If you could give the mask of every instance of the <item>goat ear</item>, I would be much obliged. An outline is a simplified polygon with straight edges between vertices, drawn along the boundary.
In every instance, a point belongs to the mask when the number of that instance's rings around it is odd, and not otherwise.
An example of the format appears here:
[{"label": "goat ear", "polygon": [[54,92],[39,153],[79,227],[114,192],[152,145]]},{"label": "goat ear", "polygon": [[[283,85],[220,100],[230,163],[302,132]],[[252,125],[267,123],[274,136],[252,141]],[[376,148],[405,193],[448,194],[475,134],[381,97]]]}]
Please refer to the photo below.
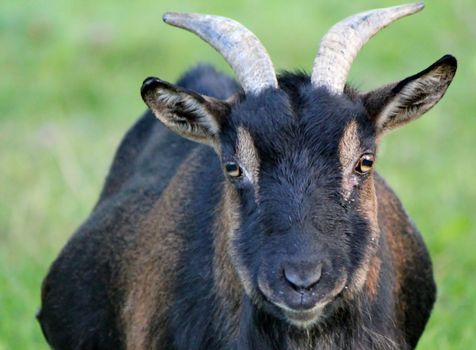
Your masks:
[{"label": "goat ear", "polygon": [[145,80],[141,88],[141,94],[144,101],[160,121],[171,130],[182,136],[197,142],[205,143],[213,145],[217,135],[220,131],[221,125],[223,120],[230,111],[230,106],[225,102],[184,89],[153,77]]},{"label": "goat ear", "polygon": [[401,81],[367,93],[363,97],[364,104],[376,126],[378,133],[382,133],[400,126],[419,117],[431,108],[443,97],[455,74],[457,66],[457,61],[452,55],[446,55],[429,67],[421,72],[405,79]]}]

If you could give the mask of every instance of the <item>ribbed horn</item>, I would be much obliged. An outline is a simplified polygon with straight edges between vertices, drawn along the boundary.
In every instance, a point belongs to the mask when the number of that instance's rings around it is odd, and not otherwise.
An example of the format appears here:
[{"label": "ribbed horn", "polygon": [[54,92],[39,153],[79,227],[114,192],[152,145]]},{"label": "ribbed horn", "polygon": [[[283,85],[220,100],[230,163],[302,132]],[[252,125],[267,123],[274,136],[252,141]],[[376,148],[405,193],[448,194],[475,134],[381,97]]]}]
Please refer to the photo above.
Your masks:
[{"label": "ribbed horn", "polygon": [[245,92],[257,94],[264,89],[270,87],[277,88],[278,84],[274,68],[270,58],[264,47],[254,34],[238,22],[232,20],[224,17],[189,13],[179,13],[169,12],[164,14],[163,20],[168,24],[185,29],[197,35],[217,50],[226,60],[232,68]]},{"label": "ribbed horn", "polygon": [[416,13],[424,8],[424,3],[418,3],[410,4],[380,9],[372,10],[360,13],[347,18],[333,26],[322,39],[317,55],[314,61],[311,78],[312,84],[316,87],[325,87],[330,91],[336,94],[340,94],[343,92],[352,63],[361,48],[378,32],[393,22],[403,17]]}]

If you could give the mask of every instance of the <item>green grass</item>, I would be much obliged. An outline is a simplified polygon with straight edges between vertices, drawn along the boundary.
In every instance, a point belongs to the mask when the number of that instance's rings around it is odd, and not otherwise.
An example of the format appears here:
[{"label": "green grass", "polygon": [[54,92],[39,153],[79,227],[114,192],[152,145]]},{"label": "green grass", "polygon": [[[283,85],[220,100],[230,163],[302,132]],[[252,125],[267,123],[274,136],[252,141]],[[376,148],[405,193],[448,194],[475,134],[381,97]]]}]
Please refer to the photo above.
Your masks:
[{"label": "green grass", "polygon": [[[162,24],[160,17],[165,10],[205,12],[232,17],[246,24],[260,37],[268,49],[278,69],[310,69],[321,36],[330,25],[351,13],[370,8],[394,5],[394,1],[363,0],[350,2],[308,1],[293,2],[275,1],[210,1],[205,4],[191,1],[138,1],[125,3],[85,0],[77,2],[56,0],[45,2],[5,0],[0,7],[0,349],[47,349],[34,316],[39,304],[40,284],[49,266],[72,232],[88,214],[96,199],[116,147],[122,135],[144,109],[138,91],[143,78],[152,74],[173,82],[188,66],[198,61],[210,61],[225,71],[231,72],[220,56],[194,36]],[[475,285],[476,255],[473,250],[476,242],[476,99],[473,94],[476,67],[474,18],[476,2],[470,0],[428,1],[426,11],[395,24],[372,40],[355,61],[350,78],[357,86],[367,89],[416,73],[446,53],[452,53],[459,59],[460,67],[454,82],[442,102],[423,118],[386,137],[383,142],[378,168],[394,188],[423,233],[432,255],[439,289],[439,297],[430,322],[418,349],[473,349],[476,314],[476,290]]]}]

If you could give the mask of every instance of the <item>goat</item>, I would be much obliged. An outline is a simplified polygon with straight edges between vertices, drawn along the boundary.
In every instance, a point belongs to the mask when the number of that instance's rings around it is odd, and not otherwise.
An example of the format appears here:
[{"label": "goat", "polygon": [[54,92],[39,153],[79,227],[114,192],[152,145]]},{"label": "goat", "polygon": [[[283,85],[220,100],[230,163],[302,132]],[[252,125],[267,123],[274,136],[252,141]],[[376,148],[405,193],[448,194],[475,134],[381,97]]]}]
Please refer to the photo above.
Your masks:
[{"label": "goat", "polygon": [[443,97],[456,72],[456,59],[448,54],[418,74],[363,94],[345,84],[351,63],[362,46],[377,32],[398,19],[423,9],[423,4],[410,4],[360,13],[339,22],[323,37],[310,75],[285,72],[277,77],[270,59],[261,43],[249,30],[233,20],[217,16],[169,12],[163,16],[166,23],[192,31],[217,49],[232,67],[240,84],[206,65],[188,71],[175,85],[153,77],[145,80],[140,92],[150,110],[127,132],[117,152],[97,204],[87,220],[68,241],[42,284],[42,307],[37,317],[47,340],[53,349],[240,349],[414,349],[430,315],[436,296],[431,260],[419,232],[405,212],[397,196],[373,168],[381,135],[421,116]]}]

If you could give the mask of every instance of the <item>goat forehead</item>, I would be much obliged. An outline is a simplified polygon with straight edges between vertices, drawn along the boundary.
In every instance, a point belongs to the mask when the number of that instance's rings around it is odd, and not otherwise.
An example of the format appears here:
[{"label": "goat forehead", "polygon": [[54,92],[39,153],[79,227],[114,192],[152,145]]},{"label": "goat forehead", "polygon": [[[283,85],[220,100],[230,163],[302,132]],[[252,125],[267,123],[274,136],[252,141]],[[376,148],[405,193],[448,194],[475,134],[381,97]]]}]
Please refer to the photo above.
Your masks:
[{"label": "goat forehead", "polygon": [[359,101],[355,102],[346,96],[336,96],[330,95],[325,91],[318,91],[311,89],[303,89],[303,91],[273,91],[265,93],[258,97],[247,99],[236,108],[232,118],[235,125],[246,129],[253,139],[256,146],[266,149],[292,148],[294,153],[302,148],[306,148],[316,150],[322,146],[326,151],[332,148],[337,149],[339,141],[343,134],[346,126],[351,120],[356,120],[359,127],[355,129],[365,128],[369,121],[366,117],[366,113]]},{"label": "goat forehead", "polygon": [[293,166],[308,164],[312,165],[316,162],[329,162],[338,158],[343,149],[341,144],[354,146],[345,148],[347,153],[352,151],[357,152],[359,144],[368,143],[362,138],[367,138],[366,128],[354,115],[337,114],[331,119],[321,115],[314,115],[309,119],[306,115],[302,118],[296,117],[290,118],[284,123],[280,121],[273,124],[272,116],[267,120],[260,123],[247,123],[238,127],[237,148],[241,150],[245,146],[251,150],[251,144],[253,152],[262,162],[271,161],[277,163],[288,163]]}]

